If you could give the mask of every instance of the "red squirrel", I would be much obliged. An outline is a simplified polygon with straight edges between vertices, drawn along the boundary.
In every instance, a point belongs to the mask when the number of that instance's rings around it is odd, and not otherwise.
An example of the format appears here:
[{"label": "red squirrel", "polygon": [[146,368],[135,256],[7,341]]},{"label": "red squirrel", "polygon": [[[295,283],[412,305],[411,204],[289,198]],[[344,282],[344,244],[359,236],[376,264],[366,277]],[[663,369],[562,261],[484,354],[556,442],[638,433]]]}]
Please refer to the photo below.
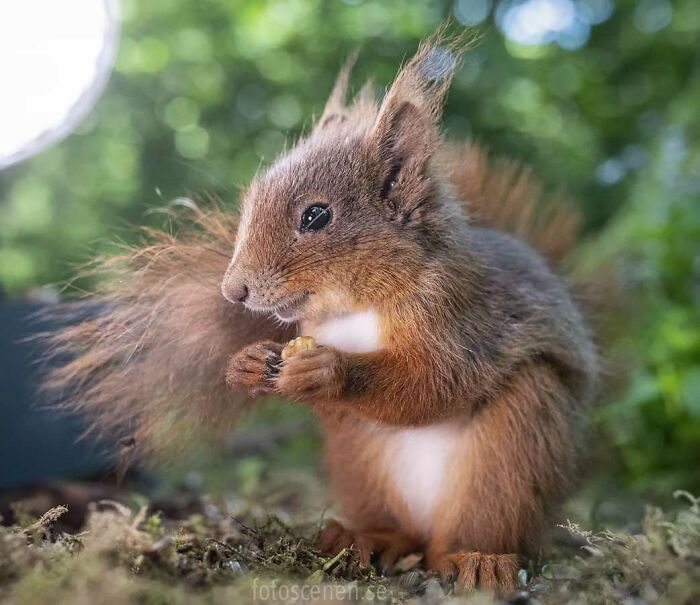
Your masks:
[{"label": "red squirrel", "polygon": [[247,408],[247,396],[278,394],[309,406],[318,416],[325,435],[325,464],[339,516],[321,531],[317,547],[330,555],[351,546],[363,565],[374,555],[386,570],[405,554],[422,551],[424,566],[468,589],[480,586],[503,594],[514,589],[520,558],[537,554],[553,515],[575,482],[587,411],[597,392],[599,362],[590,330],[564,282],[551,267],[574,243],[575,215],[566,207],[549,204],[544,219],[536,211],[542,196],[535,179],[512,163],[493,163],[477,145],[446,143],[438,130],[443,102],[458,60],[459,49],[434,36],[402,68],[379,104],[366,86],[346,105],[350,64],[342,70],[323,112],[308,134],[253,179],[241,198],[240,219],[222,210],[207,214],[196,209],[195,225],[176,233],[147,232],[147,240],[106,263],[115,278],[106,286],[107,309],[97,317],[66,328],[54,337],[55,348],[79,353],[50,377],[49,385],[68,389],[73,406],[91,413],[99,429],[123,430],[143,441],[177,421],[217,424]]}]

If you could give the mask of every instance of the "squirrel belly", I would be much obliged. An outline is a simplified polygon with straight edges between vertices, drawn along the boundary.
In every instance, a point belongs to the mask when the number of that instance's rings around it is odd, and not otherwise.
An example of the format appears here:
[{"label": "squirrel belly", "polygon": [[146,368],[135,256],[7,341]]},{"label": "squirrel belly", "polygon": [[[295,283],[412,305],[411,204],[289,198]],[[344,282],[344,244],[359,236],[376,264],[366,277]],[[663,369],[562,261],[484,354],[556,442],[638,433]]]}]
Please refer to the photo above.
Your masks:
[{"label": "squirrel belly", "polygon": [[439,423],[424,427],[410,428],[378,427],[386,441],[382,463],[387,470],[390,484],[399,496],[394,513],[397,517],[404,517],[403,524],[411,528],[413,533],[428,542],[434,525],[434,516],[439,510],[439,504],[442,499],[449,480],[459,468],[455,468],[455,452],[466,440],[467,435],[461,427],[446,423]]},{"label": "squirrel belly", "polygon": [[[433,516],[441,496],[445,479],[453,474],[450,463],[459,439],[463,440],[463,429],[453,423],[437,423],[422,427],[398,427],[356,417],[356,425],[349,431],[356,434],[360,443],[367,439],[375,441],[378,455],[367,460],[363,471],[368,477],[377,471],[385,480],[391,494],[386,494],[387,506],[394,517],[400,519],[406,531],[428,542],[433,524]],[[347,353],[368,353],[382,349],[379,313],[374,309],[367,309],[334,317],[318,323],[302,322],[301,332],[314,338],[319,345],[331,347]],[[336,424],[326,425],[326,433],[337,430]],[[370,480],[363,490],[365,494],[372,489]],[[355,461],[361,468],[365,461]],[[410,406],[412,402],[406,400],[406,405]],[[332,440],[332,436],[327,434],[327,439]]]}]

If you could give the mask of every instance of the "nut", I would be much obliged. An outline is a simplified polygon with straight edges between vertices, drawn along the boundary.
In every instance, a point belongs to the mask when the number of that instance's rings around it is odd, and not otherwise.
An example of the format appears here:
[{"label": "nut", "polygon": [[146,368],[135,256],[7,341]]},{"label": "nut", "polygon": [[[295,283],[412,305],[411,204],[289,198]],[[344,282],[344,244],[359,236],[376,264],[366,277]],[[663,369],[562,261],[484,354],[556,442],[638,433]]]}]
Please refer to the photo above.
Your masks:
[{"label": "nut", "polygon": [[281,357],[283,361],[288,359],[300,351],[314,349],[318,347],[313,337],[303,336],[291,340],[289,342],[284,348],[281,353]]}]

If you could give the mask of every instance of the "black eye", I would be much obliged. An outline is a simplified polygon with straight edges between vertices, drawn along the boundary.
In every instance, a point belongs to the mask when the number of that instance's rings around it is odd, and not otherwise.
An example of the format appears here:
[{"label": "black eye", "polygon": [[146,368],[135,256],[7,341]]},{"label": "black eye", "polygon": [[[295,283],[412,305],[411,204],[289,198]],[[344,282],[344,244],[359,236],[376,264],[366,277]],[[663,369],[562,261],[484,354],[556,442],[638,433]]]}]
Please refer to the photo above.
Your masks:
[{"label": "black eye", "polygon": [[330,221],[331,217],[331,210],[327,206],[321,205],[312,205],[306,209],[302,215],[301,220],[300,231],[304,232],[323,229]]}]

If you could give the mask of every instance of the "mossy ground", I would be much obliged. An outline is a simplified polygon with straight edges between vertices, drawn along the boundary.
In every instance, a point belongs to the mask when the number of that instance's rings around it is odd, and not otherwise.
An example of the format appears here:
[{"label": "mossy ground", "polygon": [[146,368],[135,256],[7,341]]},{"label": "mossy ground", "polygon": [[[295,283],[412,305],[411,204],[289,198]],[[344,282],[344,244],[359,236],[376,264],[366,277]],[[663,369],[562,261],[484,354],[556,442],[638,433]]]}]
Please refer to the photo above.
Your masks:
[{"label": "mossy ground", "polygon": [[[313,548],[313,539],[323,518],[326,497],[314,472],[284,472],[267,477],[265,493],[256,488],[252,494],[229,498],[197,496],[195,511],[176,519],[158,513],[143,497],[125,496],[125,502],[105,501],[92,503],[83,529],[67,533],[59,528],[64,510],[56,507],[38,520],[19,514],[17,525],[0,529],[0,602],[27,605],[38,604],[204,603],[325,602],[360,601],[437,604],[442,602],[483,604],[495,602],[490,594],[455,595],[454,588],[421,571],[415,557],[402,561],[402,570],[387,578],[372,569],[359,569],[348,551],[334,557],[323,556]],[[571,524],[561,532],[565,539],[529,570],[520,571],[521,591],[509,600],[514,603],[643,604],[647,603],[700,604],[700,500],[679,492],[673,513],[649,507],[640,525],[632,531],[608,529],[594,533]]]},{"label": "mossy ground", "polygon": [[[52,605],[183,604],[325,603],[362,601],[435,605],[441,603],[483,605],[496,602],[491,594],[459,595],[422,570],[417,556],[406,557],[392,576],[385,577],[372,568],[360,569],[349,551],[332,558],[315,551],[313,543],[331,504],[317,465],[319,441],[313,420],[293,409],[275,406],[261,410],[235,432],[223,447],[188,446],[185,468],[172,464],[119,487],[64,485],[62,490],[47,485],[38,496],[17,495],[9,527],[0,526],[0,603],[31,605],[48,603]],[[573,520],[560,529],[553,546],[519,575],[520,591],[508,601],[524,605],[620,603],[626,605],[657,603],[692,605],[700,602],[700,500],[682,491],[665,503],[663,509],[646,505],[628,494],[621,494],[598,473],[567,507],[564,517]],[[70,511],[55,505],[69,503]]]}]

